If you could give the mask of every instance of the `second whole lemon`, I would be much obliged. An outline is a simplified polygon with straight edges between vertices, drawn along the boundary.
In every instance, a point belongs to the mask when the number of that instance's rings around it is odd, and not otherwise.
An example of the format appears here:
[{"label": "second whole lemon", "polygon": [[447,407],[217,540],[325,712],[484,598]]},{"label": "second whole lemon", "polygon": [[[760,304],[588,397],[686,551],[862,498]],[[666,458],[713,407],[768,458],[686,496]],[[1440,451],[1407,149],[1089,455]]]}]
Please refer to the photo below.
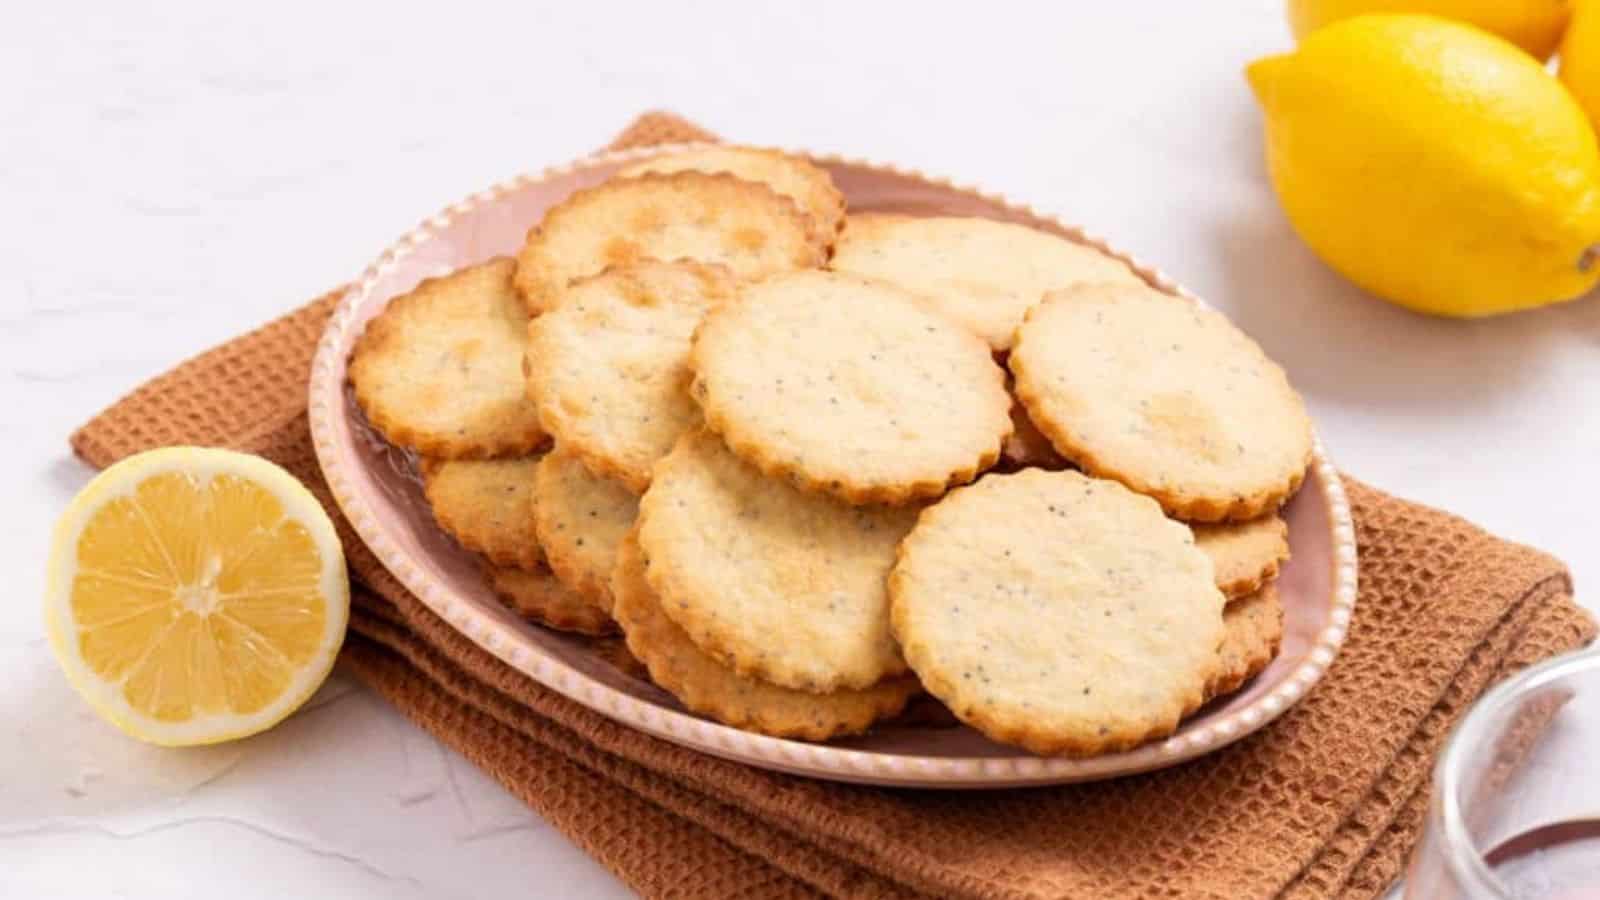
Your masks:
[{"label": "second whole lemon", "polygon": [[1572,93],[1596,127],[1600,127],[1600,3],[1595,0],[1579,0],[1560,46],[1560,79]]},{"label": "second whole lemon", "polygon": [[1506,38],[1542,60],[1550,56],[1560,41],[1572,10],[1572,0],[1288,0],[1288,15],[1295,37],[1303,39],[1320,27],[1355,16],[1373,13],[1417,13],[1434,15],[1471,24]]},{"label": "second whole lemon", "polygon": [[1270,178],[1293,227],[1331,267],[1378,296],[1422,312],[1461,317],[1485,316],[1570,299],[1586,292],[1600,276],[1591,248],[1600,242],[1600,147],[1582,111],[1560,83],[1526,53],[1479,29],[1428,16],[1372,15],[1339,22],[1313,33],[1294,53],[1261,59],[1246,72],[1266,115],[1266,154]]}]

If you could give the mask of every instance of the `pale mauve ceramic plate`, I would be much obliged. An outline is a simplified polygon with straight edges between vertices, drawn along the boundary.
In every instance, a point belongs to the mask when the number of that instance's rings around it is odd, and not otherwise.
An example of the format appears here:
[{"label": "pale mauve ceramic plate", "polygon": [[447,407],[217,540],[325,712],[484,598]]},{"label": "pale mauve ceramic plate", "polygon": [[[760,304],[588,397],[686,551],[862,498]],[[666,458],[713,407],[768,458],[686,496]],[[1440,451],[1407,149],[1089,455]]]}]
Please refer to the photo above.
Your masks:
[{"label": "pale mauve ceramic plate", "polygon": [[[520,177],[468,198],[425,222],[386,251],[344,298],[327,327],[310,380],[310,419],[318,458],[339,505],[377,557],[423,602],[479,645],[529,677],[607,716],[677,744],[753,765],[822,778],[886,785],[950,788],[1008,787],[1101,779],[1169,766],[1217,749],[1265,725],[1301,698],[1324,673],[1345,637],[1356,595],[1356,551],[1350,513],[1342,486],[1319,442],[1306,484],[1286,508],[1293,557],[1279,577],[1287,623],[1281,653],[1269,668],[1239,692],[1199,711],[1171,737],[1122,753],[1086,759],[1043,758],[991,742],[965,727],[884,726],[865,736],[824,744],[778,739],[733,729],[685,712],[666,692],[622,674],[588,652],[579,640],[521,622],[499,604],[486,587],[472,558],[435,527],[407,461],[369,430],[346,388],[346,362],[354,342],[374,315],[421,280],[515,251],[545,210],[579,188],[599,183],[628,162],[674,150],[659,147],[592,157],[536,175]],[[1019,222],[1091,245],[1122,259],[1160,290],[1184,293],[1165,277],[1074,227],[996,196],[890,166],[804,153],[829,171],[854,210],[884,209],[926,214],[974,215]]]}]

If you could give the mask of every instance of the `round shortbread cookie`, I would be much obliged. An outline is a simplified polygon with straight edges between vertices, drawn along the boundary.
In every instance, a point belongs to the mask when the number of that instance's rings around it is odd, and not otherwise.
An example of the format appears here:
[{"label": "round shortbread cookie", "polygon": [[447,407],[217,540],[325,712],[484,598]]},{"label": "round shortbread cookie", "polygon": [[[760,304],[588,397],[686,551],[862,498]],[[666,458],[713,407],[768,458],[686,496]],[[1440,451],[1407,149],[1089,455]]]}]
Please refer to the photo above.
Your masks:
[{"label": "round shortbread cookie", "polygon": [[517,256],[515,283],[529,311],[537,314],[555,306],[563,289],[576,280],[643,259],[671,260],[684,259],[720,264],[741,280],[759,279],[784,271],[817,267],[825,260],[825,249],[815,235],[809,217],[790,200],[761,185],[731,175],[690,172],[614,179],[578,192],[547,212]]},{"label": "round shortbread cookie", "polygon": [[896,546],[915,521],[915,507],[854,507],[769,479],[731,454],[714,435],[703,431],[687,434],[658,466],[651,487],[640,501],[640,541],[649,562],[649,580],[668,613],[704,651],[740,674],[798,690],[818,692],[867,687],[906,670],[889,630],[885,578],[894,560]]},{"label": "round shortbread cookie", "polygon": [[1267,667],[1278,652],[1284,631],[1284,610],[1275,585],[1269,583],[1254,594],[1229,604],[1224,612],[1225,637],[1220,651],[1221,667],[1206,688],[1208,699],[1234,692]]},{"label": "round shortbread cookie", "polygon": [[622,482],[636,494],[645,491],[654,462],[669,451],[681,433],[700,422],[700,412],[686,390],[691,376],[687,365],[692,334],[707,310],[730,298],[734,284],[724,269],[696,264],[645,261],[577,282],[564,291],[559,306],[535,318],[529,327],[527,386],[543,425],[566,449],[576,452],[593,471]]},{"label": "round shortbread cookie", "polygon": [[922,308],[915,299],[896,288],[850,276],[802,271],[744,287],[738,299],[709,312],[695,337],[690,363],[695,375],[691,390],[710,428],[737,454],[772,476],[855,503],[901,503],[942,494],[950,485],[968,482],[997,460],[1001,443],[1012,428],[1003,372],[982,342]]},{"label": "round shortbread cookie", "polygon": [[893,631],[910,665],[927,689],[963,720],[991,738],[1044,754],[1088,755],[1122,749],[1171,733],[1183,715],[1199,707],[1219,666],[1224,599],[1214,586],[1209,560],[1195,548],[1190,529],[1165,517],[1155,502],[1116,483],[1071,472],[1028,471],[987,477],[927,508],[903,543],[889,581]]},{"label": "round shortbread cookie", "polygon": [[644,558],[635,535],[630,535],[620,547],[614,581],[615,610],[631,651],[645,664],[653,681],[679,699],[690,710],[735,727],[781,737],[818,740],[865,731],[873,722],[897,715],[921,689],[915,678],[905,675],[893,677],[861,690],[840,690],[822,694],[789,689],[738,674],[703,652],[664,611],[648,580]]},{"label": "round shortbread cookie", "polygon": [[1158,500],[1171,516],[1190,521],[1250,520],[1276,508],[1300,485],[1312,454],[1312,433],[1304,404],[1279,366],[1222,315],[1193,301],[1148,288],[1096,285],[1055,292],[1029,313],[1009,358],[1017,393],[1032,420],[1062,455],[1093,475],[1115,479]]},{"label": "round shortbread cookie", "polygon": [[615,564],[616,548],[635,522],[639,498],[620,484],[594,476],[562,443],[538,464],[535,493],[538,499],[533,518],[539,539],[552,570],[565,585],[608,612],[612,605],[610,577]]},{"label": "round shortbread cookie", "polygon": [[502,259],[422,282],[410,293],[395,299],[369,323],[352,351],[348,373],[357,400],[369,421],[390,441],[435,458],[478,458],[527,454],[546,440],[534,407],[523,392],[521,371],[529,319],[510,284],[513,262]]},{"label": "round shortbread cookie", "polygon": [[1199,549],[1211,558],[1218,588],[1231,600],[1251,595],[1276,576],[1282,563],[1289,558],[1288,525],[1279,515],[1271,514],[1251,521],[1239,523],[1197,524],[1191,526]]},{"label": "round shortbread cookie", "polygon": [[424,458],[421,467],[425,496],[439,525],[465,548],[481,553],[496,564],[533,569],[544,559],[534,528],[536,500],[534,478],[539,456],[509,459],[487,460],[433,460]]},{"label": "round shortbread cookie", "polygon": [[492,590],[505,606],[527,621],[558,630],[593,636],[601,636],[616,633],[617,626],[610,616],[596,605],[568,589],[544,566],[529,570],[497,565],[484,561],[482,568]]},{"label": "round shortbread cookie", "polygon": [[681,171],[719,172],[762,184],[793,201],[811,217],[819,238],[830,247],[845,220],[846,199],[833,183],[828,173],[805,159],[771,149],[741,146],[717,146],[684,151],[654,158],[624,168],[617,173],[618,177],[630,177],[653,173],[663,174]]},{"label": "round shortbread cookie", "polygon": [[1029,227],[982,218],[950,217],[917,217],[895,214],[852,214],[836,246],[830,268],[892,283],[925,298],[934,310],[983,338],[995,350],[1007,350],[1028,309],[1038,303],[1047,291],[1082,283],[1115,282],[1138,285],[1145,283],[1123,263],[1091,247]]}]

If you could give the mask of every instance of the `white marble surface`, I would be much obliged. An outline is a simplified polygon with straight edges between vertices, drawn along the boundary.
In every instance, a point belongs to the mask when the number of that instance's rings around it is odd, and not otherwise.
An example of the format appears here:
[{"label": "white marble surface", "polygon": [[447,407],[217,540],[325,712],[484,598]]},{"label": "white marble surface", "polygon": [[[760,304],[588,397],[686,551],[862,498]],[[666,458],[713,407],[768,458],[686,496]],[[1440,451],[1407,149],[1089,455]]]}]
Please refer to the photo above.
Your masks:
[{"label": "white marble surface", "polygon": [[503,176],[559,161],[601,144],[640,108],[669,105],[731,136],[886,159],[974,180],[1088,223],[1226,308],[1292,371],[1339,462],[1377,485],[1459,511],[1496,531],[1565,556],[1583,586],[1599,583],[1600,298],[1500,321],[1460,323],[1421,319],[1369,300],[1329,273],[1292,237],[1262,177],[1258,115],[1239,71],[1248,60],[1289,45],[1279,2],[1055,4],[1049,14],[1011,3],[954,4],[913,14],[840,1],[779,5],[693,3],[449,4],[119,4],[13,4],[0,31],[0,456],[6,471],[0,565],[12,586],[0,614],[0,896],[249,897],[609,896],[625,893],[611,877],[475,770],[349,682],[336,678],[308,710],[262,738],[198,753],[135,746],[93,719],[63,685],[43,644],[37,608],[49,522],[89,474],[66,453],[68,430],[136,383],[351,276],[399,232],[446,204]]}]

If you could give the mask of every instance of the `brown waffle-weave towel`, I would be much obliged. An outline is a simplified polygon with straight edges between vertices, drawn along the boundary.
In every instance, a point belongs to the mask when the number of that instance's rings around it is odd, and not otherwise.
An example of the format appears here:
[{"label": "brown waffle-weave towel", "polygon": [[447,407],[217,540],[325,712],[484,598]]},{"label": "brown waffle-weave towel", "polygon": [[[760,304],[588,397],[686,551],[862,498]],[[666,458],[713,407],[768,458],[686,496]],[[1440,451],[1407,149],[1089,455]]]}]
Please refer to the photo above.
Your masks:
[{"label": "brown waffle-weave towel", "polygon": [[[1540,552],[1494,538],[1462,520],[1350,482],[1360,549],[1361,597],[1345,648],[1319,687],[1273,725],[1219,753],[1163,772],[1084,786],[982,793],[898,791],[832,784],[764,772],[694,753],[629,730],[540,687],[466,641],[394,582],[340,520],[357,590],[343,664],[418,723],[487,771],[641,894],[653,897],[850,897],[1153,898],[1374,897],[1395,878],[1421,827],[1429,765],[1452,723],[1491,682],[1526,664],[1591,641],[1595,624],[1573,601],[1563,565]],[[332,294],[154,379],[91,421],[71,438],[76,453],[96,467],[154,446],[183,443],[231,447],[267,456],[301,477],[339,519],[314,460],[307,431],[305,397],[310,358],[335,298]],[[626,129],[616,146],[711,137],[675,116],[649,113]]]}]

